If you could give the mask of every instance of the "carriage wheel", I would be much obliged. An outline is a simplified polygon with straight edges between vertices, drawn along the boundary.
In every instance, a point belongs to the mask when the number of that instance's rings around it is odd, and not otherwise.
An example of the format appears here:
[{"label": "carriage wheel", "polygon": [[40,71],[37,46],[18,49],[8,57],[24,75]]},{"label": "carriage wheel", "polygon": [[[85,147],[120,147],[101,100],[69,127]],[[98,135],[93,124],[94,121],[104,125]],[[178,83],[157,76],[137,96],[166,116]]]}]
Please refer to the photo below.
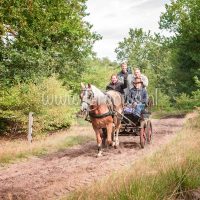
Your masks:
[{"label": "carriage wheel", "polygon": [[147,142],[150,143],[152,139],[152,124],[150,120],[148,120],[147,123],[146,134],[147,138]]},{"label": "carriage wheel", "polygon": [[142,122],[141,124],[140,137],[140,142],[141,148],[144,148],[146,141],[146,126],[145,122]]}]

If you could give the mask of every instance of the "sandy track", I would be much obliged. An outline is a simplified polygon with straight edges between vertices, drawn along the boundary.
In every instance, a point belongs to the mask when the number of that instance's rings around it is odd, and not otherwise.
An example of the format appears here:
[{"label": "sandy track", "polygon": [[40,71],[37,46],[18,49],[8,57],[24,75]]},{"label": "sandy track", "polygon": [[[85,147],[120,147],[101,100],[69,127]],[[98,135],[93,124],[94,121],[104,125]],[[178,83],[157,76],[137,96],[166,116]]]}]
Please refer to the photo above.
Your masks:
[{"label": "sandy track", "polygon": [[[0,199],[6,200],[15,199],[39,200],[40,199],[57,199],[64,195],[81,187],[88,185],[94,181],[106,176],[110,174],[114,171],[122,169],[131,165],[137,160],[158,150],[162,146],[170,141],[177,131],[181,129],[185,119],[181,118],[167,118],[169,119],[153,120],[152,119],[154,131],[153,140],[150,145],[146,145],[144,149],[141,149],[139,143],[139,137],[127,136],[120,137],[120,146],[117,150],[112,148],[104,149],[103,157],[97,158],[95,157],[96,153],[96,141],[89,142],[83,145],[79,145],[59,152],[38,158],[33,158],[28,161],[23,162],[11,165],[5,169],[0,169]],[[84,130],[93,135],[93,130],[89,128]],[[79,131],[76,126],[76,132]]]}]

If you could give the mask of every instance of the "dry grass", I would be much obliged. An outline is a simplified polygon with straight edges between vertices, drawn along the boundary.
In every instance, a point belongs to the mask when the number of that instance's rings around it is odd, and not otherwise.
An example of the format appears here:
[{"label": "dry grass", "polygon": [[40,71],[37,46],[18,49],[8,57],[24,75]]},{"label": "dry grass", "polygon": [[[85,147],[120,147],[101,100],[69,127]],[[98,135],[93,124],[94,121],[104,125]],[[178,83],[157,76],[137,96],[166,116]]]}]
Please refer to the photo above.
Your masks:
[{"label": "dry grass", "polygon": [[138,200],[153,199],[151,200],[160,199],[175,199],[185,191],[200,187],[200,138],[199,134],[200,126],[200,116],[194,120],[193,118],[188,120],[188,122],[184,128],[171,143],[164,147],[158,152],[151,156],[137,162],[131,167],[115,174],[95,184],[91,187],[82,189],[77,192],[70,197],[66,198],[73,199],[128,199],[132,200],[136,199]]},{"label": "dry grass", "polygon": [[91,129],[87,127],[82,127],[74,126],[74,127],[67,131],[63,131],[52,135],[47,137],[39,138],[35,139],[31,144],[24,140],[4,141],[0,141],[0,165],[4,165],[8,163],[13,162],[17,160],[27,158],[31,156],[38,156],[54,152],[74,145],[81,144],[93,139],[94,135]]}]

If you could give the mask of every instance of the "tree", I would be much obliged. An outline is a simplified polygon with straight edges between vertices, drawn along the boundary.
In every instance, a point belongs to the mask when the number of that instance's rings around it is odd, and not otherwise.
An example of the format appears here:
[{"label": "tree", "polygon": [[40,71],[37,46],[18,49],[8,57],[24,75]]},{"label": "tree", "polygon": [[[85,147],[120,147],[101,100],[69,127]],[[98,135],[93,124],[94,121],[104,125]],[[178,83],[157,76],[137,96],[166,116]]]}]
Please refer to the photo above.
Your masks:
[{"label": "tree", "polygon": [[[83,20],[86,15],[86,0],[72,0],[68,1],[64,0],[2,0],[0,3],[0,32],[2,39],[4,36],[4,41],[1,40],[0,48],[1,46],[0,53],[1,79],[8,84],[13,84],[17,82],[23,82],[31,79],[31,80],[36,81],[42,77],[51,75],[53,73],[58,73],[61,78],[65,78],[66,82],[70,79],[75,81],[84,67],[84,59],[91,54],[91,48],[95,40],[99,38],[98,34],[90,32],[91,25]],[[11,41],[5,37],[9,33],[13,34],[14,40]]]},{"label": "tree", "polygon": [[176,1],[172,1],[170,5],[166,5],[166,12],[161,15],[160,22],[160,28],[168,30],[173,33],[173,44],[172,48],[174,49],[174,57],[173,64],[174,62],[173,72],[174,76],[173,77],[176,83],[176,87],[178,92],[183,92],[190,93],[197,89],[195,81],[195,77],[200,78],[200,17],[199,13],[200,9],[200,0],[178,0]]},{"label": "tree", "polygon": [[112,74],[117,73],[118,69],[119,71],[117,63],[113,62],[112,62],[107,58],[101,58],[103,59],[94,58],[96,59],[88,60],[88,65],[83,74],[81,78],[82,79],[81,81],[85,83],[91,83],[98,87],[99,88],[105,91],[106,87],[110,81],[110,78]]},{"label": "tree", "polygon": [[167,94],[172,93],[172,89],[168,91],[169,86],[174,84],[173,83],[170,78],[171,67],[170,63],[171,57],[171,52],[167,45],[168,41],[163,37],[157,34],[152,35],[150,32],[145,32],[141,29],[130,29],[128,37],[124,38],[123,42],[120,42],[118,47],[115,51],[117,54],[117,59],[120,61],[127,60],[129,65],[132,67],[138,67],[149,77],[150,81],[149,89],[152,93],[156,86],[157,87],[163,89]]}]

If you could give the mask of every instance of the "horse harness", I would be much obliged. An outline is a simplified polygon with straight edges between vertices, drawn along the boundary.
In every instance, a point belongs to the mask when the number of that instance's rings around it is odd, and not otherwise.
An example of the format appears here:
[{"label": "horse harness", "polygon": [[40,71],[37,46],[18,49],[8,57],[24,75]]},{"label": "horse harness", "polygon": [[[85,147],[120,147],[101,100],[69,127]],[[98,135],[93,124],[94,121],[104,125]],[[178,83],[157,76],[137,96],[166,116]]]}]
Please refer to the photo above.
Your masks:
[{"label": "horse harness", "polygon": [[95,118],[103,118],[109,116],[110,116],[114,117],[115,113],[116,113],[114,108],[115,106],[114,107],[114,102],[113,98],[109,95],[110,94],[104,93],[106,96],[107,97],[106,102],[107,106],[109,110],[109,111],[103,114],[94,114],[93,112],[89,111],[89,113],[88,113],[90,117]]},{"label": "horse harness", "polygon": [[[115,109],[114,101],[112,97],[113,96],[111,96],[105,92],[104,93],[106,96],[106,103],[109,111],[103,114],[96,114],[92,112],[94,109],[88,111],[86,116],[85,119],[87,121],[91,122],[91,119],[89,117],[101,119],[102,118],[104,118],[108,116],[112,116],[113,119],[115,115],[116,116],[117,111]],[[90,103],[86,101],[82,101],[84,102],[88,104]],[[93,97],[93,92],[92,95]]]}]

